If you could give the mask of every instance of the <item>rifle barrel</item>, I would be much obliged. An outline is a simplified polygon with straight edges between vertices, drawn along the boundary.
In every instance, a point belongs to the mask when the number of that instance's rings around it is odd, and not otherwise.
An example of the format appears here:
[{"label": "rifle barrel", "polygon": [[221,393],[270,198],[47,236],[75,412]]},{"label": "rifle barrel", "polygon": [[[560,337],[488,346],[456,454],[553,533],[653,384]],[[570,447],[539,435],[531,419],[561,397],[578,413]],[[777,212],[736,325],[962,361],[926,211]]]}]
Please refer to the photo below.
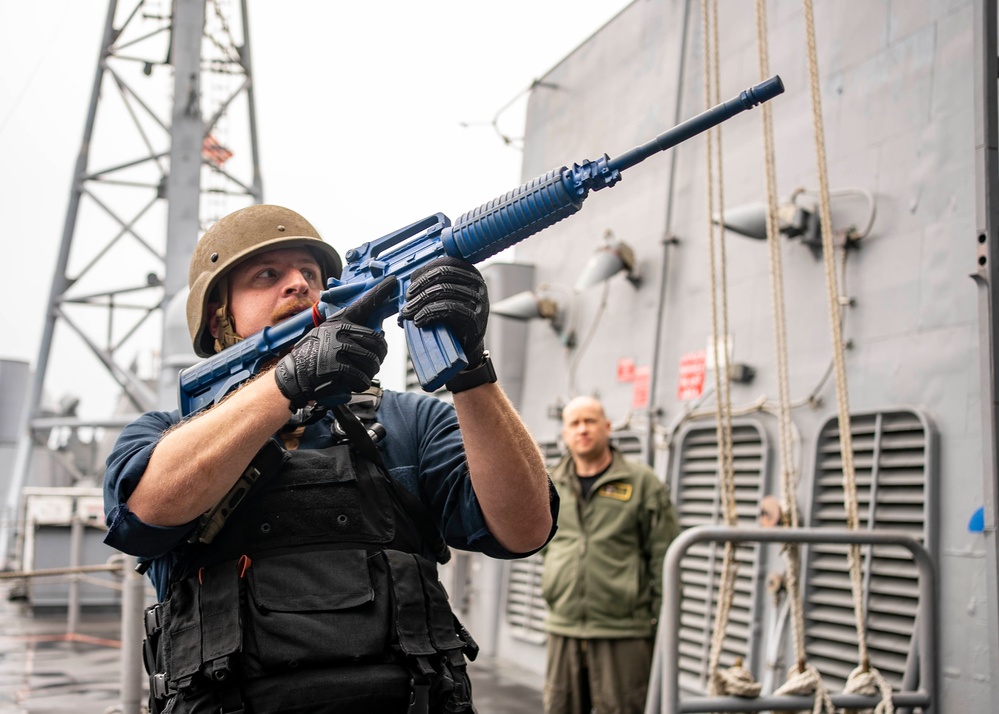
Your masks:
[{"label": "rifle barrel", "polygon": [[763,102],[773,98],[785,90],[780,76],[775,75],[761,83],[753,86],[742,92],[737,97],[709,109],[660,134],[652,140],[625,153],[611,160],[608,165],[611,170],[623,171],[637,164],[654,154],[671,148],[684,141],[717,125],[741,112],[752,108]]}]

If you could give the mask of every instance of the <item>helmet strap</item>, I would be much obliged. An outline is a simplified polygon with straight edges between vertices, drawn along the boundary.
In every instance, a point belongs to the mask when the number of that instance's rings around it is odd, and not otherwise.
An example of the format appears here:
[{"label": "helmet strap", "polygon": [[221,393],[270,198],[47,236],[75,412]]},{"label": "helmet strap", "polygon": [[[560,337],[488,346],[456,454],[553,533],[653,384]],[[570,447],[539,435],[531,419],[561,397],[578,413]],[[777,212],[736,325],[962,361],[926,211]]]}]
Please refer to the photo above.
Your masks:
[{"label": "helmet strap", "polygon": [[219,282],[217,288],[222,301],[216,312],[218,323],[218,335],[215,339],[215,351],[219,352],[238,343],[244,339],[236,333],[234,324],[228,310],[228,281],[227,276],[223,276]]}]

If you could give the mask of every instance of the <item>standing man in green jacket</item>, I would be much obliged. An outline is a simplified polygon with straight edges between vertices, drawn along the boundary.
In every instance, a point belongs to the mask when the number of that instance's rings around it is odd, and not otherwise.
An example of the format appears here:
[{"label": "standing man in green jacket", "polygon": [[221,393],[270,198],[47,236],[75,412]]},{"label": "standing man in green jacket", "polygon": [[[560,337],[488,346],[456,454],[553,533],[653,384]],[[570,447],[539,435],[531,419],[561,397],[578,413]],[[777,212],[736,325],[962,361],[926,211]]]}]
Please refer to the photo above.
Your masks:
[{"label": "standing man in green jacket", "polygon": [[544,552],[543,593],[550,610],[545,624],[548,634],[544,710],[547,714],[640,714],[644,710],[662,589],[662,561],[668,545],[679,532],[677,516],[665,486],[648,466],[627,460],[610,442],[611,425],[599,400],[586,396],[573,399],[563,408],[563,438],[569,452],[551,474],[562,503],[556,534]]}]

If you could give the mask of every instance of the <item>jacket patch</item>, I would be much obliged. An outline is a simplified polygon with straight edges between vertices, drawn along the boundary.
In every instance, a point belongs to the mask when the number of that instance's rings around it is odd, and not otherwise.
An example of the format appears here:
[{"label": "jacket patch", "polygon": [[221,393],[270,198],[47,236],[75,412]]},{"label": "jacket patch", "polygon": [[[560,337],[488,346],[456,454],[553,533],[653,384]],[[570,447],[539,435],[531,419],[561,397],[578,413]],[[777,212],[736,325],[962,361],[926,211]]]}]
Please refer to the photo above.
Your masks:
[{"label": "jacket patch", "polygon": [[629,501],[632,495],[633,489],[632,484],[616,482],[603,485],[598,492],[599,495],[622,501]]}]

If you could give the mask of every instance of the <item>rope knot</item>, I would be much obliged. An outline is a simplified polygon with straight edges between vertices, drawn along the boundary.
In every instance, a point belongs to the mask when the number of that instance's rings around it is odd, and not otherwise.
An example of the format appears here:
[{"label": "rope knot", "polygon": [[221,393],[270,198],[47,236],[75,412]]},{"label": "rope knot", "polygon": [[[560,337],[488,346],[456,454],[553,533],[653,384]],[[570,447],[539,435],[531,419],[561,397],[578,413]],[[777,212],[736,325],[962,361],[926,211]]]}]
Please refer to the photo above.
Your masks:
[{"label": "rope knot", "polygon": [[850,710],[842,710],[846,712],[860,714],[894,714],[894,707],[892,699],[892,689],[890,685],[875,667],[860,665],[851,672],[843,689],[844,693],[868,695],[881,695],[881,701],[874,709]]},{"label": "rope knot", "polygon": [[726,669],[717,669],[712,673],[713,683],[713,690],[720,696],[728,695],[749,698],[758,697],[761,691],[762,685],[756,682],[751,672],[743,667],[741,658],[737,658],[733,666]]},{"label": "rope knot", "polygon": [[[814,694],[814,705],[812,710],[813,714],[836,714],[828,691],[822,682],[820,674],[814,666],[806,664],[801,670],[797,666],[790,668],[788,679],[773,693],[778,696],[809,695]],[[775,710],[773,714],[795,714],[792,712]]]}]

